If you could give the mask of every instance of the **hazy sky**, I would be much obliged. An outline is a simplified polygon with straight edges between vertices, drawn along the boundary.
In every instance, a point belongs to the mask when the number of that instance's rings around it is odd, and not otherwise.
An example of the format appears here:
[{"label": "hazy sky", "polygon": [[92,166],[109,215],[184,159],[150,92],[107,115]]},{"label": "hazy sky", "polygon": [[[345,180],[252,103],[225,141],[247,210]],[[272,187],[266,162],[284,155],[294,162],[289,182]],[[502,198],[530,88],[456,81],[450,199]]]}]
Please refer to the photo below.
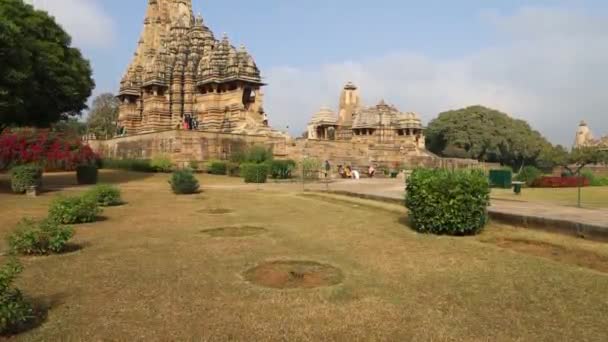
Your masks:
[{"label": "hazy sky", "polygon": [[[426,123],[441,111],[476,104],[486,105],[525,119],[555,143],[571,145],[578,122],[585,118],[596,135],[608,134],[608,0],[579,0],[575,1],[465,0],[456,1],[356,0],[265,0],[261,1],[241,0],[219,1],[193,0],[195,8],[218,37],[225,31],[235,45],[245,44],[254,56],[269,86],[265,88],[266,101],[265,106],[274,127],[282,129],[289,125],[293,134],[302,132],[310,116],[324,104],[336,108],[341,87],[350,79],[359,86],[366,106],[374,104],[382,98],[405,111],[417,111]],[[38,6],[48,9],[74,38],[74,42],[92,62],[97,84],[96,94],[107,91],[116,92],[120,79],[130,60],[140,33],[148,0],[35,0]]]}]

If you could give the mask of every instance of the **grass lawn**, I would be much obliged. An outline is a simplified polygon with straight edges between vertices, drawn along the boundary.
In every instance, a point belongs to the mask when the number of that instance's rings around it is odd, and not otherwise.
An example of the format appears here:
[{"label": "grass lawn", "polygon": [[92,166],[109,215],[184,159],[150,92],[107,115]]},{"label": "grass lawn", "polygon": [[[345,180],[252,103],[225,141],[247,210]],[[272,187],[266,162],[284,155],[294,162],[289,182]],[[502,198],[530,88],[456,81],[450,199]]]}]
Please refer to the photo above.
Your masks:
[{"label": "grass lawn", "polygon": [[[578,188],[523,188],[521,195],[514,195],[513,190],[503,189],[492,189],[492,198],[548,203],[571,206],[576,206],[578,197]],[[586,187],[582,189],[581,203],[584,207],[595,208],[608,208],[608,187]]]},{"label": "grass lawn", "polygon": [[[148,175],[119,172],[103,172],[101,181],[118,183],[123,190],[127,205],[106,209],[100,222],[78,226],[75,241],[83,248],[60,256],[21,258],[26,269],[17,282],[23,292],[48,309],[47,318],[41,326],[13,338],[21,341],[122,340],[170,341],[183,340],[304,341],[336,340],[353,341],[389,340],[538,341],[608,341],[608,245],[561,236],[503,226],[490,226],[480,237],[456,238],[417,235],[404,224],[404,215],[394,211],[394,206],[353,199],[322,198],[297,192],[297,188],[241,186],[237,178],[201,176],[202,194],[178,197],[169,192],[168,175]],[[47,176],[46,184],[65,187],[35,199],[8,194],[5,176],[0,176],[0,238],[4,237],[22,216],[43,217],[51,198],[84,190],[72,185],[72,175]],[[324,279],[308,277],[295,271],[287,289],[261,287],[248,281],[252,275],[273,275],[259,265],[270,260],[288,268],[292,261],[314,262],[341,273],[332,274],[332,287],[300,288],[291,286],[300,278],[311,287]]]}]

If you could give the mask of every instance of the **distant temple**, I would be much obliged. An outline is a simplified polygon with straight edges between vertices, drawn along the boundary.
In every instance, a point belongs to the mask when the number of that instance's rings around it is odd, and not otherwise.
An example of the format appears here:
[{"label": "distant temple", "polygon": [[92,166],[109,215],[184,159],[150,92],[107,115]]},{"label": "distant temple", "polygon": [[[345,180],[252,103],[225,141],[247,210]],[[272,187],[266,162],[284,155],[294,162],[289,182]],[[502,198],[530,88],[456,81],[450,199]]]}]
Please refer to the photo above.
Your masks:
[{"label": "distant temple", "polygon": [[337,115],[330,109],[325,107],[313,116],[308,126],[308,138],[315,140],[340,140],[364,143],[389,144],[394,144],[412,147],[418,149],[425,149],[424,129],[418,115],[411,112],[403,113],[391,105],[386,104],[383,99],[377,106],[367,107],[362,107],[357,87],[349,81],[342,90],[339,106],[339,114]]},{"label": "distant temple", "polygon": [[263,97],[260,88],[264,85],[255,62],[244,46],[235,49],[225,35],[221,40],[216,40],[213,33],[204,23],[203,18],[192,14],[192,0],[149,0],[143,32],[133,59],[121,82],[118,96],[121,101],[119,119],[119,136],[129,135],[174,129],[196,130],[246,134],[273,134],[268,127],[268,120],[263,108]]},{"label": "distant temple", "polygon": [[599,139],[595,139],[590,129],[585,121],[581,121],[577,130],[574,144],[574,148],[587,147],[599,147],[608,148],[608,136],[603,137]]}]

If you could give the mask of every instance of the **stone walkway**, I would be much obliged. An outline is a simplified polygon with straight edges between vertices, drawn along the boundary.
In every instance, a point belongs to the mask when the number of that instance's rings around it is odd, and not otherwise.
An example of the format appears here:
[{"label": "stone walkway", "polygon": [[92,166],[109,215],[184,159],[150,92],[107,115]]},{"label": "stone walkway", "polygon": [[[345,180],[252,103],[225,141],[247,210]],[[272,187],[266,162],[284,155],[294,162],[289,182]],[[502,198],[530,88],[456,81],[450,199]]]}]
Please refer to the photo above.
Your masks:
[{"label": "stone walkway", "polygon": [[[543,203],[508,200],[492,199],[489,211],[493,219],[507,223],[552,231],[557,231],[596,240],[608,240],[608,209],[591,209],[563,206]],[[363,179],[358,181],[350,180],[340,180],[330,183],[328,187],[322,184],[306,185],[311,190],[324,191],[328,189],[332,192],[340,194],[350,195],[394,202],[403,202],[405,193],[403,181],[398,179]]]}]

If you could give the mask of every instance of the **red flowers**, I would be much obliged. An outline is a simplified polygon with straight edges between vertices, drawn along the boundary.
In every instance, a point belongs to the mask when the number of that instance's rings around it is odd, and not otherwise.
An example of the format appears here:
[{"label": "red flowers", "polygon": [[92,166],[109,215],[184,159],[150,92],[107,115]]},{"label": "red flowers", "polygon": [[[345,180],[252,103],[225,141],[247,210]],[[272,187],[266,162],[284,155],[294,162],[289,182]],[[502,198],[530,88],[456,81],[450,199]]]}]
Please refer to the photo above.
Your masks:
[{"label": "red flowers", "polygon": [[31,163],[39,163],[43,165],[47,171],[70,171],[75,169],[77,165],[94,163],[100,158],[91,149],[88,145],[83,145],[81,141],[69,140],[59,134],[53,133],[40,133],[33,131],[24,131],[22,132],[6,132],[0,136],[0,170],[16,165]]}]

